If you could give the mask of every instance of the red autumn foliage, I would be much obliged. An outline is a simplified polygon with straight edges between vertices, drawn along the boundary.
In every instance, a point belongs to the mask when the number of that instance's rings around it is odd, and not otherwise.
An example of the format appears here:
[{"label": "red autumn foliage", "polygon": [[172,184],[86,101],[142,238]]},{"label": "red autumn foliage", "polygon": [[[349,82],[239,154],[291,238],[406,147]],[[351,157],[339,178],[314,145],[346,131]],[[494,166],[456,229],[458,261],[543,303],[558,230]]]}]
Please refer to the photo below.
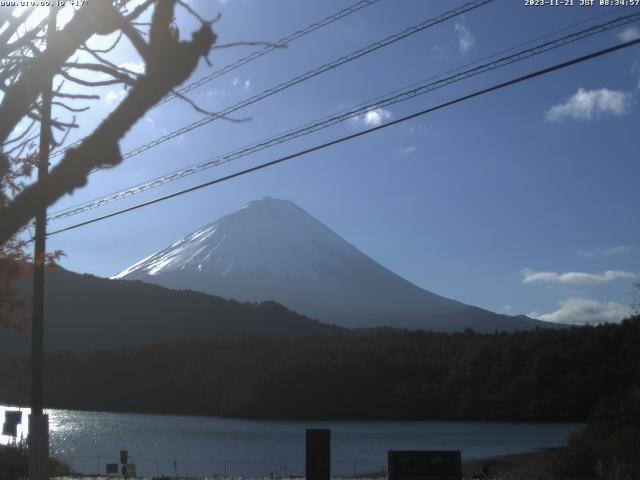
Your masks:
[{"label": "red autumn foliage", "polygon": [[[32,276],[32,256],[27,253],[32,243],[23,235],[12,238],[0,247],[0,328],[6,328],[21,331],[28,327],[30,320],[29,312],[30,296],[25,295],[24,291],[30,291],[23,286]],[[0,177],[0,205],[4,205],[23,188],[25,182],[31,175],[37,158],[33,153],[21,158],[8,158],[10,167],[6,174]],[[58,250],[47,254],[40,261],[45,263],[48,270],[55,269],[57,260],[65,254]]]}]

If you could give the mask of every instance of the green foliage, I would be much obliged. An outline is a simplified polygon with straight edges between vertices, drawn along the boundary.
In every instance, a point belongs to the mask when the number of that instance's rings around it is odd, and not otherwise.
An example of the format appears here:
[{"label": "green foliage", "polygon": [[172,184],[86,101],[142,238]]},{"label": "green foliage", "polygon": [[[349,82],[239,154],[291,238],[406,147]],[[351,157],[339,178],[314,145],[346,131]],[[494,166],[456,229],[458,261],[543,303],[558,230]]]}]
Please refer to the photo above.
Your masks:
[{"label": "green foliage", "polygon": [[568,447],[559,459],[556,473],[558,477],[582,478],[604,480],[634,480],[640,477],[640,386],[635,385],[609,399],[599,402],[585,429],[572,435]]},{"label": "green foliage", "polygon": [[[209,342],[188,342],[92,353],[51,354],[47,359],[45,398],[49,406],[79,409],[213,415],[250,418],[293,419],[462,419],[485,420],[585,420],[598,402],[640,382],[640,316],[617,325],[490,334],[415,332],[376,329],[356,336],[338,335],[328,338],[286,339],[249,339]],[[0,360],[0,400],[16,402],[27,400],[27,363],[14,357]]]}]

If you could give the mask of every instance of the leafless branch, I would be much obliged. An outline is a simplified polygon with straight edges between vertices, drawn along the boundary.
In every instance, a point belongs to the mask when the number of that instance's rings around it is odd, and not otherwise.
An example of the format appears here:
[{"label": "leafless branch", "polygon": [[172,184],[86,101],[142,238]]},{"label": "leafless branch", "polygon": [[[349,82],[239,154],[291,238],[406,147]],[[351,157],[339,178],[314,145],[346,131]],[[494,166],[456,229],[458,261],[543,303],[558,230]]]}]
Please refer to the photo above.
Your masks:
[{"label": "leafless branch", "polygon": [[32,119],[32,120],[28,126],[20,135],[12,139],[5,141],[2,145],[3,148],[11,144],[21,140],[28,135],[31,129],[38,123],[37,119]]},{"label": "leafless branch", "polygon": [[90,63],[68,62],[64,66],[71,69],[89,70],[90,71],[103,73],[121,81],[121,83],[132,85],[136,80],[129,75],[139,75],[134,72],[123,68],[99,63]]},{"label": "leafless branch", "polygon": [[98,49],[93,47],[89,47],[86,43],[80,47],[81,50],[85,50],[91,53],[109,53],[116,48],[123,37],[123,32],[119,31],[117,36],[114,42],[109,46],[103,49]]},{"label": "leafless branch", "polygon": [[120,28],[111,2],[90,2],[84,7],[77,10],[75,14],[62,30],[52,33],[50,43],[45,51],[26,66],[21,72],[18,80],[8,87],[0,105],[0,142],[4,141],[20,120],[25,116],[36,99],[53,76],[61,71],[61,67],[74,52],[92,36],[97,33],[105,35],[115,31]]},{"label": "leafless branch", "polygon": [[95,100],[100,99],[100,96],[95,94],[74,94],[58,92],[53,94],[56,97],[74,99],[88,99]]},{"label": "leafless branch", "polygon": [[[157,2],[153,12],[149,41],[146,45],[146,72],[137,79],[125,98],[115,109],[78,147],[67,150],[62,159],[44,179],[26,187],[14,197],[10,203],[0,208],[0,244],[4,243],[31,219],[40,207],[51,204],[63,196],[86,184],[88,174],[95,168],[118,165],[122,160],[118,143],[136,122],[141,118],[163,97],[185,81],[195,69],[199,60],[207,56],[216,40],[216,36],[208,25],[204,25],[192,35],[191,41],[179,42],[173,37],[169,28],[172,21],[177,0],[165,0]],[[0,139],[5,138],[4,131],[18,114],[22,117],[37,97],[37,93],[14,103],[17,113],[9,111],[5,96],[0,108]],[[58,72],[61,66],[72,53],[71,48],[66,49],[54,41],[44,54],[33,62],[46,58],[55,63],[49,69],[39,64],[40,68],[51,75]],[[79,15],[87,15],[92,5],[104,5],[108,2],[90,2],[87,6],[79,10],[66,27],[79,28],[74,22]],[[90,31],[78,31],[74,43],[76,48],[85,43]],[[101,31],[109,31],[112,20],[117,25],[120,20],[116,17],[107,18],[106,23],[100,26]],[[55,47],[60,50],[62,61],[55,61],[49,50]],[[11,115],[9,121],[4,121],[3,111]],[[119,13],[109,5],[111,12]],[[91,19],[96,22],[93,10]],[[21,91],[15,87],[12,92]]]},{"label": "leafless branch", "polygon": [[92,81],[79,78],[73,75],[66,71],[62,70],[58,73],[71,82],[81,85],[89,87],[109,86],[119,84],[133,84],[133,81],[129,82],[125,81],[121,79],[116,79],[96,81]]},{"label": "leafless branch", "polygon": [[[217,112],[209,111],[204,109],[199,106],[192,100],[181,93],[173,89],[172,94],[176,96],[190,105],[194,109],[200,113],[211,116],[220,114]],[[218,117],[234,123],[243,123],[251,120],[251,117],[247,117],[239,119],[234,118],[222,115],[223,116]]]},{"label": "leafless branch", "polygon": [[89,110],[90,108],[89,106],[81,107],[72,107],[68,105],[63,103],[64,102],[53,101],[52,104],[53,105],[60,107],[68,111],[73,112],[79,113],[82,112]]},{"label": "leafless branch", "polygon": [[213,20],[206,20],[192,8],[188,3],[183,0],[178,0],[179,5],[182,7],[195,18],[203,25],[206,25],[210,27],[216,22],[220,19],[221,15],[220,12]]},{"label": "leafless branch", "polygon": [[[62,138],[58,141],[56,140],[54,135],[50,136],[52,137],[52,141],[53,147],[58,147],[65,143],[68,137],[72,130],[73,129],[66,129],[63,133],[63,134]],[[74,123],[75,121],[75,116],[73,119]]]}]

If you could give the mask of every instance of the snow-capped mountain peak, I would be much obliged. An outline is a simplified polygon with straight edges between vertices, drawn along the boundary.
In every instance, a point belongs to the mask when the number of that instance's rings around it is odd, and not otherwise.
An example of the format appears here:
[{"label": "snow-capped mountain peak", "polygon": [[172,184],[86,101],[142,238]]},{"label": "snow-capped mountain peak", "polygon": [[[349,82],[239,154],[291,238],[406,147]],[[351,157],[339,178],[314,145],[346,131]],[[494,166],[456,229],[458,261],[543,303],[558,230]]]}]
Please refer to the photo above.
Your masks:
[{"label": "snow-capped mountain peak", "polygon": [[486,330],[523,328],[527,318],[510,323],[511,318],[476,308],[440,296],[420,288],[377,263],[292,202],[267,197],[250,203],[193,232],[117,274],[114,279],[137,279],[175,289],[190,289],[243,301],[257,301],[274,300],[304,315],[345,326],[393,326],[407,328],[430,328],[450,330],[471,326]]},{"label": "snow-capped mountain peak", "polygon": [[225,276],[235,272],[250,273],[257,270],[266,270],[273,275],[293,277],[316,277],[326,268],[340,268],[338,264],[343,261],[366,262],[368,258],[292,202],[266,197],[249,203],[232,213],[187,235],[170,246],[151,255],[122,271],[112,278],[139,278],[144,275],[153,277],[176,270],[198,272],[206,271],[208,276]]}]

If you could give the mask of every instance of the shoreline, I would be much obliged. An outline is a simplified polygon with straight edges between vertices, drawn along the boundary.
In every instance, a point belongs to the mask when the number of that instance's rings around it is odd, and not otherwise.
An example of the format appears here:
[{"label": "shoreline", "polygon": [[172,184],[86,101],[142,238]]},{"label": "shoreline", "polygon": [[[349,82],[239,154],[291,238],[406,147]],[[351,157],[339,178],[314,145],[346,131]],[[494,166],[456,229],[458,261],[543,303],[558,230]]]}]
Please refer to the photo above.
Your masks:
[{"label": "shoreline", "polygon": [[[551,471],[556,457],[566,447],[550,447],[538,450],[502,455],[479,459],[463,460],[462,465],[463,478],[467,480],[477,478],[485,480],[498,479],[504,479],[517,480],[521,479],[534,480],[551,480],[553,476]],[[386,471],[364,473],[362,475],[343,477],[334,477],[346,480],[353,478],[358,480],[373,479],[386,479]]]},{"label": "shoreline", "polygon": [[[465,459],[463,454],[463,476],[468,479],[474,478],[492,479],[490,478],[533,479],[547,480],[552,478],[551,471],[558,453],[562,451],[563,447],[550,447],[555,442],[540,442],[539,448],[531,451],[523,450],[518,453],[513,453],[481,458]],[[381,469],[385,462],[384,460],[376,465],[381,470],[363,471],[355,475],[336,476],[335,478],[374,479],[386,478],[386,472]],[[217,417],[217,419],[223,420],[248,421],[245,419],[232,419]],[[513,423],[531,424],[548,423],[546,422],[515,422]],[[520,446],[526,448],[536,447],[530,444]],[[97,478],[94,476],[87,476],[86,478]],[[559,441],[556,445],[563,445]],[[103,414],[112,412],[99,412]],[[468,424],[477,422],[464,422]],[[501,422],[488,422],[492,423],[503,423]],[[511,448],[516,446],[511,444]],[[225,477],[216,477],[222,479]]]},{"label": "shoreline", "polygon": [[529,452],[517,453],[483,459],[463,461],[463,474],[464,478],[495,478],[551,480],[552,476],[552,468],[554,465],[557,454],[563,451],[565,447],[553,447]]},{"label": "shoreline", "polygon": [[[565,447],[558,447],[534,451],[510,454],[489,458],[463,461],[462,472],[464,480],[478,479],[489,480],[553,480],[552,469],[557,454],[562,451]],[[227,480],[297,480],[304,479],[303,476],[269,477],[232,477],[218,476],[184,477],[178,476],[179,480],[202,480],[206,479]],[[355,476],[339,476],[331,477],[332,480],[381,480],[387,478],[387,471],[377,471]],[[69,474],[52,478],[56,480],[69,480],[73,479],[92,480],[109,480],[110,476],[90,474]],[[153,477],[134,477],[146,480]],[[174,477],[162,477],[161,478],[171,479]]]}]

